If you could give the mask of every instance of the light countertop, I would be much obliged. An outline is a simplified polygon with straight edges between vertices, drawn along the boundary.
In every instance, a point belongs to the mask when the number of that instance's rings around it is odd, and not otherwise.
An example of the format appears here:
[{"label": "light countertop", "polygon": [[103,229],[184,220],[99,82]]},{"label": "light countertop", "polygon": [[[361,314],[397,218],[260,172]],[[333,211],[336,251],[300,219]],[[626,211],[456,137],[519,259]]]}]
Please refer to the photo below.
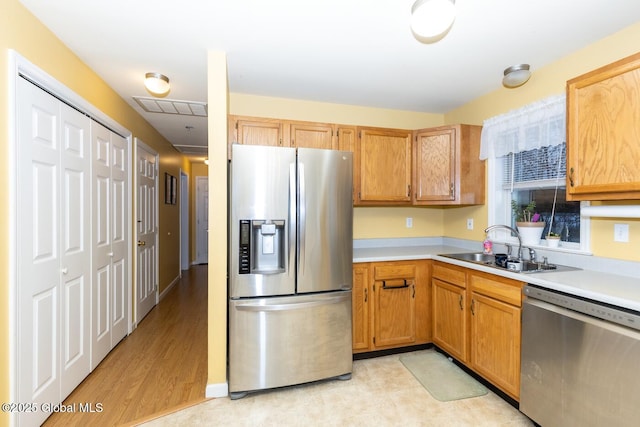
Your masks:
[{"label": "light countertop", "polygon": [[470,252],[475,252],[467,248],[435,244],[431,245],[368,247],[354,247],[353,263],[368,262],[432,259],[506,277],[594,300],[611,304],[640,312],[640,279],[632,277],[606,273],[587,269],[556,272],[547,272],[528,274],[519,273],[450,258],[439,256],[439,254]]}]

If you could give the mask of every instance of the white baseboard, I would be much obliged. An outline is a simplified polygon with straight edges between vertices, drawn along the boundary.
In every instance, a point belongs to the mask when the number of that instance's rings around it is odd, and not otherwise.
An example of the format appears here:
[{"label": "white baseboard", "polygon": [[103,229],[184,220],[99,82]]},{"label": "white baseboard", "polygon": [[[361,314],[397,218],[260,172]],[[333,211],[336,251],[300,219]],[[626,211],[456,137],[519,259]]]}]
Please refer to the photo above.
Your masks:
[{"label": "white baseboard", "polygon": [[226,381],[225,383],[207,384],[205,392],[205,398],[219,398],[228,396],[228,384]]},{"label": "white baseboard", "polygon": [[161,301],[171,289],[174,286],[179,282],[180,278],[180,276],[177,276],[162,292],[159,296],[159,300],[157,301]]}]

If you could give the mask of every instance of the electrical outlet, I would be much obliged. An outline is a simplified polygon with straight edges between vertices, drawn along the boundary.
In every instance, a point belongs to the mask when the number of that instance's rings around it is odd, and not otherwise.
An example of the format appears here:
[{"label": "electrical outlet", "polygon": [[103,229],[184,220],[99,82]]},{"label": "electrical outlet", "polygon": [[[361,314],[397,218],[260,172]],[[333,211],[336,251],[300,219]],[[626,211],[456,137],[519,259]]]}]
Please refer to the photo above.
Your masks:
[{"label": "electrical outlet", "polygon": [[627,224],[614,224],[614,241],[617,242],[629,242],[629,225]]},{"label": "electrical outlet", "polygon": [[473,230],[474,226],[474,222],[473,218],[468,218],[467,221],[467,230]]},{"label": "electrical outlet", "polygon": [[407,217],[406,220],[406,228],[412,228],[413,224],[413,219],[411,217]]}]

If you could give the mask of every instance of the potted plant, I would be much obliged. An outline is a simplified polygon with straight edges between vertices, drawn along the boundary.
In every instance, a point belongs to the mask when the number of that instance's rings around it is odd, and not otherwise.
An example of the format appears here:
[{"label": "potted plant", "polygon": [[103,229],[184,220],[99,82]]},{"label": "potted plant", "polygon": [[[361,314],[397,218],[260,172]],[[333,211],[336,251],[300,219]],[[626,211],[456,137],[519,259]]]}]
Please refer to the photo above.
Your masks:
[{"label": "potted plant", "polygon": [[545,222],[540,220],[541,218],[539,214],[535,212],[536,205],[535,201],[532,201],[524,207],[520,206],[515,200],[512,200],[511,205],[514,216],[516,221],[516,225],[522,241],[522,245],[539,245],[541,236],[545,226]]},{"label": "potted plant", "polygon": [[546,237],[548,247],[558,247],[559,245],[560,239],[560,235],[557,233],[553,232],[549,232]]}]

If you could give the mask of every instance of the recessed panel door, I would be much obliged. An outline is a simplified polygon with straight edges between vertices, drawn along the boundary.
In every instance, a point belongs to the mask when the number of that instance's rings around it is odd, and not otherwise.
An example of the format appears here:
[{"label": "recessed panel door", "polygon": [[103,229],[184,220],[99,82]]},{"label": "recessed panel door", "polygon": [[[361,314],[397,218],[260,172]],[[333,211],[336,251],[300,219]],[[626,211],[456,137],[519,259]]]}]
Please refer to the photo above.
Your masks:
[{"label": "recessed panel door", "polygon": [[157,191],[157,162],[158,156],[156,152],[137,139],[136,146],[137,204],[137,258],[136,303],[136,322],[139,323],[157,303],[158,278],[157,273],[157,206],[158,202]]},{"label": "recessed panel door", "polygon": [[208,176],[198,176],[195,178],[196,182],[196,255],[195,262],[198,264],[208,263],[208,219],[209,191]]},{"label": "recessed panel door", "polygon": [[112,349],[123,338],[127,335],[129,323],[128,318],[131,291],[129,284],[128,258],[130,241],[129,216],[129,159],[128,140],[112,132],[111,137],[112,166],[111,171],[111,194],[112,200],[111,223],[111,275],[112,283],[111,290],[112,294],[111,315],[111,327],[112,331],[111,344]]},{"label": "recessed panel door", "polygon": [[92,368],[95,368],[111,349],[111,326],[112,322],[111,313],[111,293],[112,274],[111,270],[112,254],[112,220],[111,216],[112,204],[111,166],[113,161],[111,149],[111,132],[106,128],[94,122],[92,126],[91,138],[92,144],[93,228],[93,250],[92,311],[92,326],[91,330],[92,350]]},{"label": "recessed panel door", "polygon": [[90,239],[91,235],[90,174],[90,118],[61,102],[61,191],[60,195],[61,213],[61,289],[60,309],[61,339],[61,395],[63,399],[90,373],[90,310],[91,256]]},{"label": "recessed panel door", "polygon": [[[23,214],[17,216],[17,243],[18,333],[17,339],[18,351],[18,394],[16,402],[43,404],[60,401],[60,359],[59,308],[61,271],[60,266],[59,216],[60,174],[61,166],[59,128],[60,102],[24,79],[20,79],[16,88],[17,112],[17,189],[17,212]],[[19,414],[20,423],[35,425],[42,423],[49,414],[39,411]]]}]

